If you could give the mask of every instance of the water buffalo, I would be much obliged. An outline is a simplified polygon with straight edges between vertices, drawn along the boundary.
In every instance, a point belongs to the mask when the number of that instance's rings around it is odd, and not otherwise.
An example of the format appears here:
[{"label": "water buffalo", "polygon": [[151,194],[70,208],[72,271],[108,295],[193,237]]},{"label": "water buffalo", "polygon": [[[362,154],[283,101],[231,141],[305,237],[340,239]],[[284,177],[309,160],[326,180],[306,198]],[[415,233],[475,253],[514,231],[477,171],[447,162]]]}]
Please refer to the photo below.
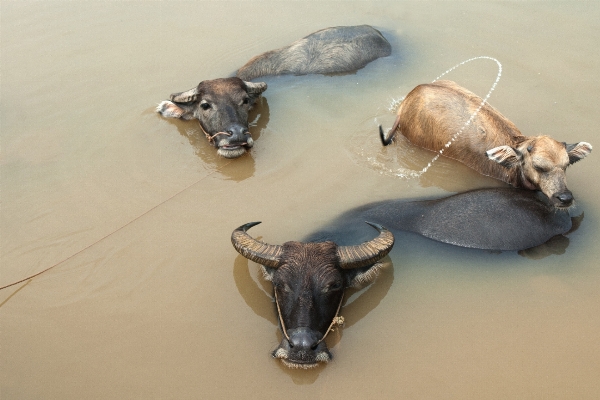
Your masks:
[{"label": "water buffalo", "polygon": [[277,314],[284,339],[272,354],[290,368],[313,368],[319,364],[328,362],[332,357],[324,340],[326,336],[335,324],[339,322],[338,315],[343,299],[344,290],[349,287],[354,287],[372,281],[377,275],[382,264],[378,262],[390,252],[394,243],[394,237],[388,230],[377,224],[368,223],[379,231],[379,236],[360,245],[348,246],[339,246],[330,241],[314,243],[305,243],[293,241],[278,245],[266,244],[251,237],[246,231],[260,222],[253,222],[241,226],[233,231],[231,239],[235,249],[246,258],[261,264],[265,278],[272,282]]},{"label": "water buffalo", "polygon": [[357,232],[358,222],[366,219],[384,225],[394,232],[401,231],[413,232],[434,240],[463,247],[500,251],[518,251],[542,245],[555,236],[567,233],[572,228],[572,220],[567,210],[557,209],[539,192],[508,187],[479,189],[457,194],[439,199],[410,201],[405,199],[389,200],[370,204],[348,211],[329,224],[328,228],[310,235],[307,240],[320,240],[324,237],[333,239],[340,243],[349,240],[359,240],[363,235],[352,236],[352,231]]},{"label": "water buffalo", "polygon": [[542,191],[556,207],[562,208],[571,206],[573,199],[572,193],[567,189],[565,171],[568,166],[582,159],[591,152],[592,146],[586,142],[571,144],[559,142],[547,136],[530,137],[522,135],[515,125],[495,109],[486,103],[467,126],[467,121],[482,104],[482,99],[466,89],[451,81],[437,81],[430,84],[419,85],[408,94],[398,109],[396,120],[391,130],[390,136],[386,138],[380,125],[380,136],[384,146],[390,144],[397,129],[413,143],[430,150],[438,151],[451,141],[456,133],[462,131],[451,145],[444,149],[444,155],[457,160],[483,174],[506,182],[517,188]]},{"label": "water buffalo", "polygon": [[159,104],[156,110],[164,117],[173,118],[180,118],[185,120],[196,119],[200,122],[200,126],[208,139],[217,149],[218,154],[226,158],[236,158],[240,156],[253,146],[253,140],[248,129],[248,114],[257,99],[267,88],[266,83],[258,83],[246,82],[236,77],[203,81],[195,87],[185,92],[175,93],[170,96],[170,101],[164,101]]},{"label": "water buffalo", "polygon": [[178,118],[186,120],[198,119],[201,128],[208,139],[217,149],[218,154],[226,158],[238,158],[254,145],[248,127],[248,113],[258,98],[267,88],[267,84],[263,82],[254,83],[249,81],[260,76],[286,74],[292,73],[297,75],[318,73],[325,74],[343,73],[357,70],[379,57],[388,56],[391,52],[391,46],[379,31],[369,26],[357,26],[328,28],[314,33],[282,49],[271,51],[255,57],[239,70],[237,77],[201,81],[199,85],[184,92],[171,94],[169,101],[162,101],[155,110],[165,118]]},{"label": "water buffalo", "polygon": [[391,46],[379,31],[367,25],[347,26],[332,27],[317,31],[285,47],[267,52],[253,58],[237,71],[237,76],[245,80],[251,80],[262,76],[288,74],[300,75],[311,74],[335,74],[351,72],[362,68],[375,59],[391,55]]}]

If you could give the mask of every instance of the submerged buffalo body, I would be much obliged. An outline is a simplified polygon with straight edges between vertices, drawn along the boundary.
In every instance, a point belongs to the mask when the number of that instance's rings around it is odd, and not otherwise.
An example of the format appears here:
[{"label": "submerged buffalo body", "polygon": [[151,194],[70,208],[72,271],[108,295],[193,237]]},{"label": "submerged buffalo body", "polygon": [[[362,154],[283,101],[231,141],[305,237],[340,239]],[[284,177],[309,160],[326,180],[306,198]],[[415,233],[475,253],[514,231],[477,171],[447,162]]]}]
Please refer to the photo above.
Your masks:
[{"label": "submerged buffalo body", "polygon": [[[569,207],[573,201],[572,193],[567,188],[565,171],[568,166],[583,158],[591,152],[592,146],[585,142],[570,144],[559,142],[547,136],[530,137],[522,135],[514,124],[487,103],[482,106],[482,99],[471,92],[450,81],[437,81],[430,84],[419,85],[408,94],[398,109],[397,118],[392,128],[389,138],[386,138],[380,126],[380,135],[384,145],[390,144],[394,134],[397,129],[413,143],[424,148],[435,151],[444,150],[444,155],[457,160],[481,173],[508,183],[515,187],[542,191],[556,207]],[[448,148],[443,149],[445,145],[452,141]],[[466,122],[475,114],[470,124]],[[452,136],[461,132],[454,140]],[[481,110],[475,115],[480,106]]]},{"label": "submerged buffalo body", "polygon": [[277,311],[283,336],[282,342],[272,354],[290,368],[311,368],[328,361],[332,358],[324,340],[331,328],[335,325],[342,302],[345,288],[354,287],[373,281],[383,264],[377,262],[388,254],[394,243],[393,235],[383,227],[375,224],[370,224],[379,231],[379,236],[360,245],[350,246],[338,246],[332,241],[316,243],[287,242],[282,245],[268,245],[253,238],[245,231],[258,223],[248,223],[236,229],[232,234],[232,243],[236,250],[246,258],[261,264],[266,279],[272,282]]},{"label": "submerged buffalo body", "polygon": [[245,80],[251,80],[258,77],[270,75],[292,74],[296,75],[317,74],[335,74],[351,72],[358,70],[377,58],[389,56],[391,52],[391,45],[379,31],[368,25],[359,26],[344,26],[327,28],[313,33],[285,47],[267,52],[253,58],[237,71],[237,76]]},{"label": "submerged buffalo body", "polygon": [[391,46],[378,30],[368,26],[328,28],[314,33],[285,48],[268,52],[254,58],[238,71],[238,77],[226,78],[202,81],[198,86],[184,92],[171,94],[170,100],[161,102],[155,110],[164,117],[188,120],[197,119],[206,137],[217,149],[218,154],[226,158],[236,158],[247,152],[254,144],[249,131],[248,113],[258,98],[267,88],[266,82],[248,82],[260,76],[286,74],[331,74],[349,72],[363,67],[374,59],[389,55],[391,51]]},{"label": "submerged buffalo body", "polygon": [[384,201],[366,205],[344,213],[331,224],[332,228],[311,235],[307,240],[319,240],[323,237],[333,238],[342,243],[343,239],[338,233],[345,235],[357,226],[358,221],[368,220],[383,224],[391,230],[413,232],[434,240],[462,247],[504,251],[514,251],[528,249],[545,243],[555,236],[567,233],[572,228],[572,220],[567,210],[556,209],[547,199],[538,192],[507,187],[480,189],[466,192],[439,199],[429,200],[409,201],[404,199]]}]

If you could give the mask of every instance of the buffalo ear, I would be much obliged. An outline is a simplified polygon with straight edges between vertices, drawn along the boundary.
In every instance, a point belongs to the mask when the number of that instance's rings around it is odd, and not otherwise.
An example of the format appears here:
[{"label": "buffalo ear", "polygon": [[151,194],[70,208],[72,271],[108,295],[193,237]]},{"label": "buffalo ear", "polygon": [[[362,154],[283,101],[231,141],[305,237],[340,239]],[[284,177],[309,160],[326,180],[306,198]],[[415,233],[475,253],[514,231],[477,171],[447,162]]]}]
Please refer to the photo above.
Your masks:
[{"label": "buffalo ear", "polygon": [[199,92],[199,88],[200,84],[198,86],[183,92],[175,93],[171,94],[170,96],[170,100],[174,102],[180,103],[184,103],[188,102],[197,101],[200,95]]},{"label": "buffalo ear", "polygon": [[502,145],[504,146],[499,146],[486,151],[486,156],[491,160],[498,163],[506,168],[512,168],[520,165],[523,159],[523,157],[520,151],[507,145]]},{"label": "buffalo ear", "polygon": [[274,274],[278,268],[266,267],[264,265],[260,265],[261,269],[263,273],[263,278],[268,281],[272,282]]},{"label": "buffalo ear", "polygon": [[592,150],[592,145],[586,142],[580,142],[575,144],[566,144],[566,148],[569,158],[569,163],[572,164],[582,159],[588,155]]},{"label": "buffalo ear", "polygon": [[170,101],[163,101],[157,106],[156,111],[166,118],[179,118],[187,120],[194,118],[194,112],[197,106],[197,102],[199,97],[199,87],[195,87],[184,92],[176,93],[170,95]]},{"label": "buffalo ear", "polygon": [[194,114],[196,103],[178,104],[174,103],[170,101],[163,101],[156,107],[156,112],[160,113],[163,117],[168,118],[179,118],[187,120],[194,118]]},{"label": "buffalo ear", "polygon": [[381,270],[385,265],[385,264],[381,262],[377,262],[370,266],[363,267],[344,270],[345,277],[346,281],[346,287],[357,288],[361,288],[370,283],[374,281],[379,274]]},{"label": "buffalo ear", "polygon": [[184,110],[175,104],[170,101],[163,101],[156,107],[156,112],[160,113],[163,117],[170,118],[180,118],[184,114]]}]

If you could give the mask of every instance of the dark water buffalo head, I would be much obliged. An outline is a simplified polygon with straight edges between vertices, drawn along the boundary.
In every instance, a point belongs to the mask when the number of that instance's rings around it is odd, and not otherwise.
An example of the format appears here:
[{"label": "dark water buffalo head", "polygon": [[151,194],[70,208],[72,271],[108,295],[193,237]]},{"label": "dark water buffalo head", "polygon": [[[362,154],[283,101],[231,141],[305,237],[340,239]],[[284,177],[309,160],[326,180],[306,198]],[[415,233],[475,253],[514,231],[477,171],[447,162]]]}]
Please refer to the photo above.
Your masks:
[{"label": "dark water buffalo head", "polygon": [[259,83],[247,82],[235,77],[203,81],[196,87],[184,92],[171,94],[170,101],[162,101],[156,109],[162,116],[169,118],[178,118],[188,120],[197,119],[208,140],[218,149],[218,154],[226,158],[238,158],[254,145],[248,129],[248,114],[257,99],[267,88],[266,83]]},{"label": "dark water buffalo head", "polygon": [[382,264],[377,262],[390,252],[394,243],[393,235],[386,229],[379,225],[368,223],[380,232],[378,237],[357,246],[338,246],[334,242],[306,243],[292,241],[279,245],[266,244],[251,237],[246,231],[260,222],[252,222],[239,227],[232,234],[232,243],[236,250],[245,257],[262,265],[265,278],[272,282],[281,329],[284,337],[281,343],[272,354],[290,368],[310,368],[329,361],[332,357],[323,339],[337,321],[337,317],[343,298],[344,290],[349,287],[355,287],[371,281],[376,277]]},{"label": "dark water buffalo head", "polygon": [[563,142],[559,142],[547,136],[528,137],[517,145],[513,147],[506,145],[491,149],[486,152],[488,158],[509,169],[517,169],[519,174],[522,186],[530,190],[538,189],[548,197],[555,207],[564,208],[571,206],[574,199],[566,184],[566,167],[582,159],[592,151],[592,145],[586,142],[581,142],[574,144],[567,144]]}]

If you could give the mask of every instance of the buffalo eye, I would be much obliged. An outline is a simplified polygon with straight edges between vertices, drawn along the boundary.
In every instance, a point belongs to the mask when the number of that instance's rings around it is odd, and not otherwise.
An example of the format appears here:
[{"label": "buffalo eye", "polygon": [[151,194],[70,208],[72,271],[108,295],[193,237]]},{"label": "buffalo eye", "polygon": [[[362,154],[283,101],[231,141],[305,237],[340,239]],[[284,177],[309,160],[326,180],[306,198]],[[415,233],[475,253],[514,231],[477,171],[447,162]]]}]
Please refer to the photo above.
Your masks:
[{"label": "buffalo eye", "polygon": [[249,104],[249,98],[247,97],[245,97],[242,102],[243,105],[245,105]]},{"label": "buffalo eye", "polygon": [[211,108],[211,105],[209,103],[205,102],[204,102],[200,104],[200,107],[204,110],[206,111],[207,110]]},{"label": "buffalo eye", "polygon": [[289,285],[284,283],[277,283],[279,284],[275,284],[275,288],[280,291],[283,292],[287,292],[287,293],[291,292],[291,289]]},{"label": "buffalo eye", "polygon": [[336,281],[326,286],[323,290],[324,293],[332,291],[337,291],[341,289],[342,289],[342,285],[341,281]]},{"label": "buffalo eye", "polygon": [[534,167],[537,172],[544,173],[549,171],[545,168],[538,166],[534,166]]}]

